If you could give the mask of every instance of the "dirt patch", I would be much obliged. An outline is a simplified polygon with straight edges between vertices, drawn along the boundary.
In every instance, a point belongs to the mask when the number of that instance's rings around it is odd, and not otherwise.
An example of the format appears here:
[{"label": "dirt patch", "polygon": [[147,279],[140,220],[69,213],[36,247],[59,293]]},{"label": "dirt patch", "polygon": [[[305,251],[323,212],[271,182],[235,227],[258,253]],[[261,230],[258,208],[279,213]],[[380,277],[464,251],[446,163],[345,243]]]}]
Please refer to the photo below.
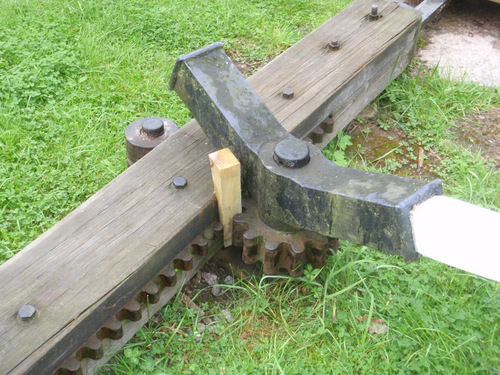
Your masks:
[{"label": "dirt patch", "polygon": [[378,113],[369,105],[360,115],[357,120],[351,122],[344,132],[350,136],[353,144],[346,149],[347,156],[355,158],[359,164],[368,163],[376,167],[384,167],[392,173],[401,176],[423,180],[430,181],[438,177],[432,171],[434,166],[438,164],[440,160],[438,156],[431,150],[426,150],[419,144],[413,144],[406,133],[398,129],[391,128],[383,129],[377,124],[378,120]]},{"label": "dirt patch", "polygon": [[441,73],[456,78],[466,77],[464,79],[475,81],[488,86],[500,86],[500,5],[486,1],[472,0],[455,0],[422,31],[426,45],[417,52],[418,58],[426,65],[432,67],[438,65]]},{"label": "dirt patch", "polygon": [[500,170],[500,108],[494,108],[489,111],[478,113],[471,116],[465,119],[457,121],[450,131],[457,136],[457,142],[467,149],[480,152],[486,158],[495,163],[496,168]]}]

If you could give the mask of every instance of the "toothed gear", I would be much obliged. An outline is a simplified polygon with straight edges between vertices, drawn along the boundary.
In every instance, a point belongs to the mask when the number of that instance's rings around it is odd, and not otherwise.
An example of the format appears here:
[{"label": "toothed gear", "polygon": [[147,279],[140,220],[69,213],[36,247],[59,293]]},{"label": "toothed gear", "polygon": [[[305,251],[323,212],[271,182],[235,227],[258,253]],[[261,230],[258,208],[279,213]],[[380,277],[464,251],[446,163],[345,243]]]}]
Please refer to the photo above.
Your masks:
[{"label": "toothed gear", "polygon": [[243,213],[233,216],[233,246],[243,247],[242,260],[247,264],[252,264],[258,261],[263,261],[263,273],[268,274],[276,274],[279,269],[286,269],[291,276],[300,276],[302,272],[302,266],[306,263],[310,263],[316,268],[323,266],[326,254],[329,248],[329,238],[309,231],[286,232],[273,229],[262,222],[259,217],[256,203],[251,200],[242,200]]}]

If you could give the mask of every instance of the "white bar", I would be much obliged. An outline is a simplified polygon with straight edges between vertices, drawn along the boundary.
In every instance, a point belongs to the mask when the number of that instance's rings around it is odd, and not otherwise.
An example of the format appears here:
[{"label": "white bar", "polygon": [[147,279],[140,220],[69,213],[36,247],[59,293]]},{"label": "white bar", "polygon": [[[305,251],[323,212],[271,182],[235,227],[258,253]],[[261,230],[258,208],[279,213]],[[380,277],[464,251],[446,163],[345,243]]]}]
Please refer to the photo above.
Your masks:
[{"label": "white bar", "polygon": [[412,228],[417,252],[424,256],[460,269],[500,282],[500,213],[496,212],[458,200],[443,196],[435,196],[421,204],[414,207],[411,213]]}]

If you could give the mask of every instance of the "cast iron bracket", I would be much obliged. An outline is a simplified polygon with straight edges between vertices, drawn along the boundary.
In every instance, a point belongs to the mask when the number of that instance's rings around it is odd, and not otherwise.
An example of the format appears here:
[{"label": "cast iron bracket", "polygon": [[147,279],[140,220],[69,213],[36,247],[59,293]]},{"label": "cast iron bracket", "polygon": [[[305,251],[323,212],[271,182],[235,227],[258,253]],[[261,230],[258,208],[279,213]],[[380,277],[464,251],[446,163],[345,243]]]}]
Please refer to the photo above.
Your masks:
[{"label": "cast iron bracket", "polygon": [[257,202],[261,219],[272,228],[286,231],[307,230],[331,237],[339,238],[401,256],[408,262],[417,259],[410,221],[410,209],[434,195],[442,194],[441,180],[435,180],[429,183],[394,176],[368,172],[339,166],[325,158],[317,147],[302,141],[286,131],[224,52],[222,43],[215,43],[183,56],[177,60],[170,82],[170,89],[175,90],[191,111],[208,137],[217,148],[229,147],[242,164],[242,183]]}]

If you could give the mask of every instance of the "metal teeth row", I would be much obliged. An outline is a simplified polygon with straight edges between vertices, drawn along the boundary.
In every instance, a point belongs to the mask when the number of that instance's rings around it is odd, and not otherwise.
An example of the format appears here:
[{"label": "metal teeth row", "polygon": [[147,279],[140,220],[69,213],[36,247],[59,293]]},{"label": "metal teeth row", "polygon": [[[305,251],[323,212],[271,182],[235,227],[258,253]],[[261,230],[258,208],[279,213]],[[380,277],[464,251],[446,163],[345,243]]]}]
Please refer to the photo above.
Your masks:
[{"label": "metal teeth row", "polygon": [[243,248],[242,255],[243,261],[248,264],[252,264],[258,261],[263,261],[263,272],[267,274],[275,274],[281,269],[286,269],[291,276],[301,276],[303,263],[310,263],[316,268],[323,266],[330,242],[329,238],[309,231],[300,231],[292,233],[277,231],[269,227],[260,220],[255,203],[249,200],[243,200],[244,213],[235,216],[233,220],[233,245]]},{"label": "metal teeth row", "polygon": [[90,360],[99,360],[103,358],[106,351],[106,347],[110,342],[120,340],[124,337],[125,330],[131,325],[136,326],[133,322],[140,321],[151,305],[155,305],[160,301],[162,293],[170,288],[176,288],[181,286],[178,282],[177,269],[188,271],[193,269],[193,256],[203,256],[208,254],[210,241],[220,241],[222,237],[222,225],[216,221],[185,249],[179,253],[172,263],[168,265],[133,298],[129,301],[93,335],[83,343],[81,347],[71,356],[64,361],[53,375],[80,375],[93,373],[93,369],[84,368],[84,362]]},{"label": "metal teeth row", "polygon": [[334,128],[334,121],[332,115],[329,115],[324,121],[309,133],[305,139],[305,140],[310,142],[314,144],[317,144],[323,142],[323,141],[325,134],[329,134],[333,132]]}]

